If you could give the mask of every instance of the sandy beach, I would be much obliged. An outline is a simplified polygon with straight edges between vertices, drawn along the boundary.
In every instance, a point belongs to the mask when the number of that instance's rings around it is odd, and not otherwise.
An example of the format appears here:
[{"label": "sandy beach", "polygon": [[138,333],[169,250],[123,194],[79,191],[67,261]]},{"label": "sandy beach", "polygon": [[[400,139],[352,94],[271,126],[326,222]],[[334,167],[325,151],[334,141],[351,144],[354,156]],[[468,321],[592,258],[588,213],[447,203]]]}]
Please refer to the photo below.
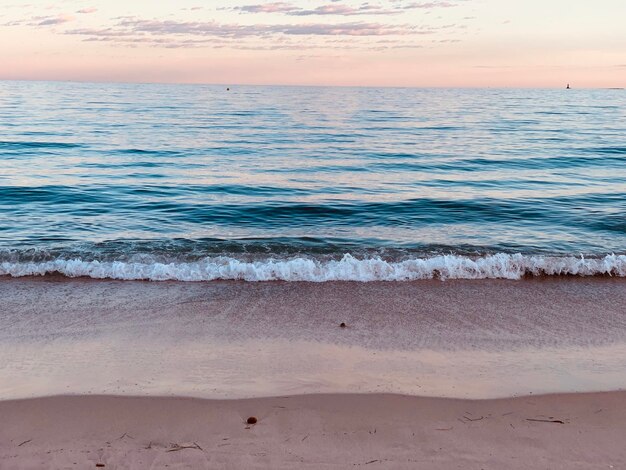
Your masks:
[{"label": "sandy beach", "polygon": [[[518,281],[440,281],[409,283],[202,283],[106,281],[49,277],[0,280],[0,421],[0,468],[9,469],[111,468],[115,469],[174,468],[395,468],[558,469],[621,468],[626,460],[626,401],[624,372],[626,365],[626,291],[623,278],[541,278]],[[251,415],[259,420],[254,426],[245,425]]]},{"label": "sandy beach", "polygon": [[[626,458],[626,393],[607,393],[540,396],[510,399],[473,401],[386,395],[317,395],[237,400],[206,400],[183,398],[145,398],[98,396],[71,396],[0,402],[0,459],[2,469],[62,469],[85,468],[132,469],[224,469],[261,468],[284,469],[300,468],[321,469],[377,468],[388,469],[622,469]],[[258,417],[257,424],[250,426],[245,422],[249,416]]]}]

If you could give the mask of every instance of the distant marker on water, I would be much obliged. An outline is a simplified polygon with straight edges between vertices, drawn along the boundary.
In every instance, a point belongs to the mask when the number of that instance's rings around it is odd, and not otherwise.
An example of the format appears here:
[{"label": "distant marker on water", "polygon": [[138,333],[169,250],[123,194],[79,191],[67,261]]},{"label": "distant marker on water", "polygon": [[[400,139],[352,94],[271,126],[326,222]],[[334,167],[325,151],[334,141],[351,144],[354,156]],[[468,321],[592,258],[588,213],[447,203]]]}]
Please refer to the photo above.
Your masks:
[{"label": "distant marker on water", "polygon": [[567,84],[567,85],[566,89],[570,89],[570,84]]}]

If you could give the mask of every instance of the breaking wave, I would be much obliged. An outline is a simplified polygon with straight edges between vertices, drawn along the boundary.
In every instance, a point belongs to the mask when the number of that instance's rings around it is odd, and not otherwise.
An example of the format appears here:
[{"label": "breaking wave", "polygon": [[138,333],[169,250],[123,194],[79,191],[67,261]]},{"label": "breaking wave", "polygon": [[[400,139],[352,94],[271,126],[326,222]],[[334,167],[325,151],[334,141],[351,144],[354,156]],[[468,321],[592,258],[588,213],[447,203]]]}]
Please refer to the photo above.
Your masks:
[{"label": "breaking wave", "polygon": [[396,261],[386,260],[379,257],[358,258],[346,253],[341,259],[329,260],[298,257],[283,259],[270,258],[254,261],[247,261],[229,257],[208,257],[197,261],[159,262],[106,261],[75,259],[58,259],[37,262],[9,261],[0,262],[0,275],[14,277],[59,274],[69,277],[87,277],[101,279],[168,281],[187,281],[240,280],[247,281],[306,281],[310,282],[349,281],[367,282],[378,281],[409,281],[429,279],[506,279],[517,280],[527,276],[607,276],[626,277],[626,255],[609,255],[600,258],[541,256],[501,253],[480,257],[472,257],[453,255],[413,258]]}]

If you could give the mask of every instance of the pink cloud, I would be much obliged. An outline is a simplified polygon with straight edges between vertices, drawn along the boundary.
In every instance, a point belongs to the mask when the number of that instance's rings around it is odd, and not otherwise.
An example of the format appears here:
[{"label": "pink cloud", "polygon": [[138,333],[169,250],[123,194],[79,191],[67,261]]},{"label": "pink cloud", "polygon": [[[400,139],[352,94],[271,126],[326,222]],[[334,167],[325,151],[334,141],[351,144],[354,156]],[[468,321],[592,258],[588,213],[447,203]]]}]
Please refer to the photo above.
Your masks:
[{"label": "pink cloud", "polygon": [[457,6],[457,3],[442,0],[438,1],[422,2],[414,2],[403,5],[397,3],[393,6],[385,7],[379,5],[364,3],[359,6],[354,6],[338,3],[341,0],[332,0],[333,3],[319,6],[311,9],[305,9],[286,2],[276,2],[264,4],[255,4],[232,8],[238,10],[249,13],[282,13],[293,16],[336,15],[344,16],[367,15],[383,15],[400,14],[408,10],[417,9],[424,9],[447,8]]},{"label": "pink cloud", "polygon": [[43,26],[56,25],[66,23],[74,20],[74,17],[70,15],[59,15],[55,17],[44,17],[41,21],[36,24],[39,26]]},{"label": "pink cloud", "polygon": [[406,9],[425,9],[444,8],[448,8],[457,6],[457,4],[445,1],[440,1],[438,2],[423,2],[411,3],[401,8]]},{"label": "pink cloud", "polygon": [[328,5],[323,5],[311,10],[301,10],[289,12],[288,14],[296,16],[325,15],[341,15],[345,16],[362,15],[371,15],[396,14],[402,12],[399,10],[386,10],[379,6],[365,4],[359,7],[353,7],[341,4],[330,4]]},{"label": "pink cloud", "polygon": [[82,14],[89,14],[98,11],[97,8],[92,7],[88,7],[77,11],[77,13]]},{"label": "pink cloud", "polygon": [[253,5],[248,5],[238,8],[242,11],[250,13],[266,13],[289,12],[297,10],[299,8],[285,2],[274,2],[272,3]]},{"label": "pink cloud", "polygon": [[125,34],[132,33],[167,34],[181,34],[224,37],[231,38],[257,36],[266,36],[272,34],[299,35],[335,35],[358,36],[401,35],[424,33],[411,25],[390,25],[375,23],[366,23],[358,22],[334,24],[286,24],[262,25],[220,24],[214,21],[206,22],[186,22],[130,19],[119,22],[117,30]]}]

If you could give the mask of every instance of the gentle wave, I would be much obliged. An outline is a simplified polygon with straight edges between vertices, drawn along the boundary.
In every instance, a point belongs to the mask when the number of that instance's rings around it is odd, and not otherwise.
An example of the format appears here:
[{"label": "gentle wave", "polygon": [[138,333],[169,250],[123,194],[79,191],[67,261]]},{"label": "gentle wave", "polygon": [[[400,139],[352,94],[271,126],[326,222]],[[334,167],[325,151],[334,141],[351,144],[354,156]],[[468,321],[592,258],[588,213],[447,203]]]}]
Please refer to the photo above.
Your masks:
[{"label": "gentle wave", "polygon": [[388,261],[379,257],[358,259],[348,253],[338,260],[318,260],[309,258],[271,259],[250,262],[228,257],[211,257],[192,262],[156,262],[90,261],[79,259],[59,259],[42,262],[0,262],[0,275],[14,277],[60,274],[70,277],[87,277],[99,279],[138,280],[164,281],[168,280],[185,281],[239,280],[248,281],[307,281],[311,282],[348,281],[370,282],[375,281],[409,281],[429,279],[504,279],[517,280],[527,276],[595,276],[602,275],[626,277],[626,255],[609,255],[600,258],[533,256],[501,253],[477,258],[453,255],[408,259],[400,261]]},{"label": "gentle wave", "polygon": [[0,149],[29,149],[34,148],[38,149],[43,148],[49,148],[64,149],[77,148],[82,146],[81,144],[75,143],[58,142],[46,141],[0,141]]},{"label": "gentle wave", "polygon": [[[446,254],[480,256],[496,253],[519,253],[550,256],[603,256],[608,253],[626,253],[626,119],[626,94],[608,90],[577,90],[575,95],[559,90],[378,89],[372,88],[238,87],[227,94],[221,86],[186,86],[0,82],[0,263],[78,259],[82,262],[143,262],[139,255],[148,257],[148,266],[138,268],[150,279],[153,264],[173,262],[179,271],[203,269],[182,264],[220,255],[245,262],[263,257],[286,261],[296,256],[315,259],[327,269],[321,254],[338,259],[346,252],[362,261],[379,256],[388,262]],[[48,119],[32,119],[44,110]],[[405,269],[392,263],[392,271]]]}]

